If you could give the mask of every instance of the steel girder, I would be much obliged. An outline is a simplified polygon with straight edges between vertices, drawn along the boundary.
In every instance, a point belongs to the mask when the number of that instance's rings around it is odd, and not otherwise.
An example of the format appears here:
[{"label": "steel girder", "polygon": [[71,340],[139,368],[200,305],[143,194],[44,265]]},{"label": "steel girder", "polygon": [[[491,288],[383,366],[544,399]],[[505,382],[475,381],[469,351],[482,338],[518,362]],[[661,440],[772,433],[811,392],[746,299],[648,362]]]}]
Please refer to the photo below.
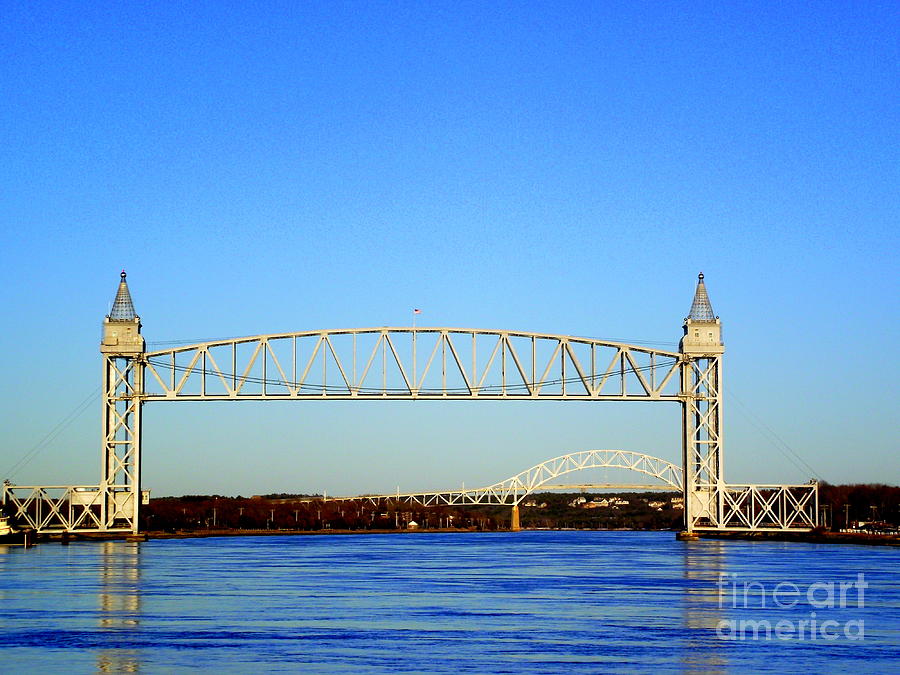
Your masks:
[{"label": "steel girder", "polygon": [[146,353],[144,363],[147,373],[144,400],[336,399],[394,398],[407,399],[475,399],[679,400],[677,373],[681,357],[679,353],[594,339],[523,332],[443,328],[393,328],[385,327],[276,334],[208,342]]},{"label": "steel girder", "polygon": [[8,506],[10,514],[16,521],[19,527],[25,526],[39,532],[65,531],[72,532],[86,532],[103,530],[103,514],[104,494],[97,485],[85,486],[31,486],[3,485],[3,502]]},{"label": "steel girder", "polygon": [[719,492],[723,507],[721,521],[714,526],[695,526],[695,530],[720,530],[739,531],[812,529],[818,525],[818,485],[814,482],[806,484],[788,485],[725,484]]}]

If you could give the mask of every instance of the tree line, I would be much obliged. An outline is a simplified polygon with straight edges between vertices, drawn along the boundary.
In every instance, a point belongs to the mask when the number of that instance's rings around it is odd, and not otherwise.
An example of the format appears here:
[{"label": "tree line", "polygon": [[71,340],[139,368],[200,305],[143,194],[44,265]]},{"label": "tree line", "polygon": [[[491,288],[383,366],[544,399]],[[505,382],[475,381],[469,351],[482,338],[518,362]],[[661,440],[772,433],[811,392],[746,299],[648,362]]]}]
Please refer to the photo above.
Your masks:
[{"label": "tree line", "polygon": [[[154,498],[141,512],[141,529],[147,531],[258,530],[361,530],[455,529],[474,530],[499,530],[510,527],[510,506],[439,506],[425,507],[394,502],[369,503],[365,500],[349,501],[323,501],[319,495],[271,494],[251,498],[210,495]],[[679,501],[680,494],[671,492],[591,492],[563,493],[547,492],[530,495],[520,507],[520,522],[524,528],[627,529],[678,529],[682,526],[683,510]],[[877,484],[834,485],[822,483],[819,490],[820,519],[827,529],[844,529],[864,523],[863,527],[896,528],[900,523],[900,487]]]}]

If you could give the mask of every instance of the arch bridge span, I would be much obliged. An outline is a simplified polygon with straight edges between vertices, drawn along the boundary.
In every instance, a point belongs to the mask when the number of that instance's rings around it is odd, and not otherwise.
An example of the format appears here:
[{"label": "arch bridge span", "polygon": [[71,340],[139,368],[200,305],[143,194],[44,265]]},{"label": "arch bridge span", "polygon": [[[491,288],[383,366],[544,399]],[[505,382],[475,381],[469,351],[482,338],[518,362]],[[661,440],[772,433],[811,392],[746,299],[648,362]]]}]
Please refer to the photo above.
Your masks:
[{"label": "arch bridge span", "polygon": [[[614,468],[631,470],[651,477],[659,481],[659,485],[642,485],[641,488],[657,488],[661,490],[683,490],[683,473],[681,468],[657,457],[630,451],[605,449],[581,451],[554,457],[495,484],[482,488],[386,495],[368,495],[353,497],[329,497],[326,501],[367,501],[371,503],[390,501],[426,506],[447,505],[510,505],[516,507],[528,496],[557,478],[573,472],[596,468]],[[603,489],[634,486],[604,485]]]},{"label": "arch bridge span", "polygon": [[147,352],[140,356],[146,369],[141,396],[143,400],[371,399],[484,399],[679,400],[681,353],[642,346],[582,337],[525,332],[437,327],[379,327],[286,333],[210,341]]}]

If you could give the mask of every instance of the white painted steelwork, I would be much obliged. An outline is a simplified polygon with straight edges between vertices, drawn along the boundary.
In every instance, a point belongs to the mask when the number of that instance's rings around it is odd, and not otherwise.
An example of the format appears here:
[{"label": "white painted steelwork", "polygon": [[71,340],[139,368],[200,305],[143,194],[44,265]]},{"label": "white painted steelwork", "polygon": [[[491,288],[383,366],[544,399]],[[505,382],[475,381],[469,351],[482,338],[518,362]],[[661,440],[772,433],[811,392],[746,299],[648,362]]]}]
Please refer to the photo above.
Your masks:
[{"label": "white painted steelwork", "polygon": [[677,374],[681,357],[679,353],[595,339],[524,332],[433,327],[384,327],[297,332],[222,340],[145,353],[142,363],[146,370],[144,400],[341,399],[417,399],[665,400],[679,401]]},{"label": "white painted steelwork", "polygon": [[[500,482],[481,488],[400,494],[368,495],[353,497],[327,497],[324,501],[361,501],[373,503],[392,501],[428,506],[437,505],[467,505],[484,504],[517,505],[528,496],[557,478],[572,472],[597,468],[614,468],[631,470],[650,476],[660,481],[659,489],[682,489],[682,470],[670,462],[645,454],[621,450],[608,450],[604,449],[575,452],[547,460]],[[640,486],[650,488],[658,486]]]},{"label": "white painted steelwork", "polygon": [[[729,485],[724,481],[723,459],[721,322],[713,311],[701,273],[678,353],[591,338],[514,331],[446,328],[388,327],[295,332],[211,341],[147,352],[123,270],[112,310],[103,323],[103,443],[100,485],[94,486],[15,486],[4,482],[3,503],[25,525],[40,531],[139,531],[142,404],[153,401],[274,400],[549,400],[678,402],[682,407],[682,467],[686,530],[709,529],[810,528],[817,524],[817,509],[807,510],[817,499],[817,486],[765,486]],[[546,481],[545,476],[578,464],[579,458],[597,462],[597,456],[575,453],[556,458],[484,491],[509,500]],[[639,463],[656,459],[623,451],[584,451],[625,453],[620,457],[645,457]]]}]

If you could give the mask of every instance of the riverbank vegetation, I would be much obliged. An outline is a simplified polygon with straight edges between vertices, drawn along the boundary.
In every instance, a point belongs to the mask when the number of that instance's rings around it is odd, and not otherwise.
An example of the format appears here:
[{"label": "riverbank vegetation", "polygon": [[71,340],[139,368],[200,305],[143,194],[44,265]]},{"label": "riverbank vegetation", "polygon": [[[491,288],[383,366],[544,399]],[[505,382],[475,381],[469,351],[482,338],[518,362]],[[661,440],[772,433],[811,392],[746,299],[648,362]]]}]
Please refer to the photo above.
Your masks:
[{"label": "riverbank vegetation", "polygon": [[[395,502],[371,503],[364,499],[349,501],[324,500],[318,495],[273,494],[246,498],[206,495],[154,498],[141,512],[141,529],[145,531],[195,531],[212,529],[285,530],[382,530],[437,529],[496,530],[509,528],[511,513],[510,506],[439,506],[425,507]],[[528,497],[520,507],[520,521],[524,528],[621,529],[673,529],[678,527],[681,519],[681,497],[675,493],[539,493]]]},{"label": "riverbank vegetation", "polygon": [[[251,497],[233,497],[214,495],[193,495],[152,499],[141,513],[141,529],[145,531],[186,532],[206,530],[382,530],[435,529],[495,530],[509,528],[511,515],[510,506],[446,506],[424,507],[396,502],[371,503],[364,499],[353,501],[322,500],[320,495],[271,494]],[[681,528],[683,509],[681,494],[673,492],[589,492],[563,493],[547,492],[530,495],[520,506],[520,521],[523,528],[624,529],[657,530]],[[896,529],[900,523],[900,487],[885,485],[834,485],[822,483],[819,496],[820,517],[826,529]]]}]

